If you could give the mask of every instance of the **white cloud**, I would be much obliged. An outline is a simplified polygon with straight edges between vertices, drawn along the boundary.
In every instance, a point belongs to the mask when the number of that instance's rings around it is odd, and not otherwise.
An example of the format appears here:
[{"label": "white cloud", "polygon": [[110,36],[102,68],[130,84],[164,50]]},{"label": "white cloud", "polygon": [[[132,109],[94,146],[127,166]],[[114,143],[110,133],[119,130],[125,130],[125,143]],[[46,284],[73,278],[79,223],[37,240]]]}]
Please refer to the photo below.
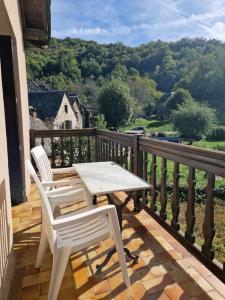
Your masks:
[{"label": "white cloud", "polygon": [[206,28],[206,30],[209,34],[209,37],[215,39],[221,40],[221,41],[225,42],[225,23],[223,22],[217,22],[210,28]]},{"label": "white cloud", "polygon": [[79,27],[74,27],[70,29],[61,30],[57,31],[58,30],[53,30],[53,35],[57,37],[80,36],[97,35],[104,35],[108,33],[106,29],[98,27],[91,28],[87,27],[87,28],[82,27],[78,28]]},{"label": "white cloud", "polygon": [[[54,0],[53,19],[53,36],[63,38],[67,36],[76,37],[87,39],[93,39],[100,42],[112,42],[121,41],[131,45],[135,45],[150,41],[159,39],[166,40],[176,40],[182,37],[193,37],[216,38],[225,42],[225,0],[141,0],[108,0],[105,2],[101,0],[84,0],[80,1],[68,0]],[[67,13],[65,7],[67,3]]]}]

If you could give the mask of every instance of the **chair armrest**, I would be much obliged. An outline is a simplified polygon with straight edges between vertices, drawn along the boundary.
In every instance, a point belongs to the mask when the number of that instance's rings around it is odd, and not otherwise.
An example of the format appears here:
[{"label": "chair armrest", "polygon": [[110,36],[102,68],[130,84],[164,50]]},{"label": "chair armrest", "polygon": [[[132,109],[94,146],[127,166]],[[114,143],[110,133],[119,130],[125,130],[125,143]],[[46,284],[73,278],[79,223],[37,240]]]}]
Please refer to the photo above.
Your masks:
[{"label": "chair armrest", "polygon": [[46,195],[49,196],[54,196],[66,194],[70,194],[74,193],[77,189],[82,189],[84,188],[83,184],[78,184],[75,186],[61,187],[60,189],[60,187],[56,189],[48,190],[50,191],[45,191]]},{"label": "chair armrest", "polygon": [[82,189],[78,189],[70,192],[63,192],[56,194],[47,194],[48,198],[50,202],[64,202],[76,200],[78,198],[82,199],[82,201],[85,201],[84,196],[84,190]]},{"label": "chair armrest", "polygon": [[64,168],[53,168],[51,169],[53,174],[61,174],[72,173],[77,174],[74,167],[68,167]]},{"label": "chair armrest", "polygon": [[44,182],[42,182],[43,187],[59,187],[68,186],[72,185],[81,184],[82,182],[80,178],[75,178],[71,179],[66,179],[54,181]]},{"label": "chair armrest", "polygon": [[114,205],[104,205],[104,206],[96,208],[93,208],[88,211],[72,216],[69,216],[62,219],[62,218],[58,220],[54,220],[52,224],[54,230],[55,229],[56,230],[64,227],[65,226],[75,225],[77,223],[83,220],[84,221],[90,219],[97,216],[104,215],[108,214],[114,216],[114,217],[117,216],[116,211],[116,209]]}]

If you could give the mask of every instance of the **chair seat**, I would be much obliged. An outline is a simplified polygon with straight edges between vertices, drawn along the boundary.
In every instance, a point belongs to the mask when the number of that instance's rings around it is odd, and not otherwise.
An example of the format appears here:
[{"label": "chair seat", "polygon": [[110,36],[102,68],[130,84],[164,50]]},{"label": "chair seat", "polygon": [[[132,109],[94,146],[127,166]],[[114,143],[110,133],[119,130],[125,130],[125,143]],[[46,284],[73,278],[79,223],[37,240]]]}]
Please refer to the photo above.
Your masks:
[{"label": "chair seat", "polygon": [[[64,247],[72,247],[73,251],[78,251],[84,249],[93,244],[93,242],[97,243],[111,236],[111,229],[108,218],[105,216],[99,216],[91,219],[79,222],[75,225],[65,226],[57,230],[56,234],[59,242],[58,245]],[[87,211],[91,210],[89,206],[84,208],[80,209],[70,213],[58,216],[56,219],[66,219],[66,217],[72,216]]]}]

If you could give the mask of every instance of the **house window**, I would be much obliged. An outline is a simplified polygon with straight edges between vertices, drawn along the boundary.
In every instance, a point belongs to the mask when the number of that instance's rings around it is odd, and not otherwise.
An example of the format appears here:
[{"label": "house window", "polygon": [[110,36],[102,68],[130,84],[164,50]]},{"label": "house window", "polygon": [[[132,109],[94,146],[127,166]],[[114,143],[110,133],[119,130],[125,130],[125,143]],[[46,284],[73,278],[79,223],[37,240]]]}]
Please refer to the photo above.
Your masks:
[{"label": "house window", "polygon": [[66,105],[64,105],[64,109],[65,113],[68,113],[68,106]]},{"label": "house window", "polygon": [[72,121],[70,120],[66,120],[64,123],[64,129],[72,129]]}]

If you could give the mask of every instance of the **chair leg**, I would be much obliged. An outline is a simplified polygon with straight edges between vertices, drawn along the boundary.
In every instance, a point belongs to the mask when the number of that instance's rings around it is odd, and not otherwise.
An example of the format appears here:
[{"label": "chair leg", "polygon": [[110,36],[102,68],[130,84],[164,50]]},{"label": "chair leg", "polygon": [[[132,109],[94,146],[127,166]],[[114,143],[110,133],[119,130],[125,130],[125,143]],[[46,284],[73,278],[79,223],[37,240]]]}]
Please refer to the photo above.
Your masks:
[{"label": "chair leg", "polygon": [[64,248],[58,249],[54,246],[53,261],[53,265],[51,278],[48,296],[48,300],[56,300],[60,289],[63,278],[66,268],[71,252],[71,248]]},{"label": "chair leg", "polygon": [[115,244],[118,255],[120,266],[123,277],[124,282],[128,288],[129,286],[130,288],[130,281],[127,270],[125,254],[124,255],[124,250],[122,242],[122,240],[115,239]]},{"label": "chair leg", "polygon": [[39,246],[38,251],[35,267],[38,268],[40,267],[43,260],[44,255],[47,249],[48,243],[46,232],[42,229],[41,233],[40,242]]}]

